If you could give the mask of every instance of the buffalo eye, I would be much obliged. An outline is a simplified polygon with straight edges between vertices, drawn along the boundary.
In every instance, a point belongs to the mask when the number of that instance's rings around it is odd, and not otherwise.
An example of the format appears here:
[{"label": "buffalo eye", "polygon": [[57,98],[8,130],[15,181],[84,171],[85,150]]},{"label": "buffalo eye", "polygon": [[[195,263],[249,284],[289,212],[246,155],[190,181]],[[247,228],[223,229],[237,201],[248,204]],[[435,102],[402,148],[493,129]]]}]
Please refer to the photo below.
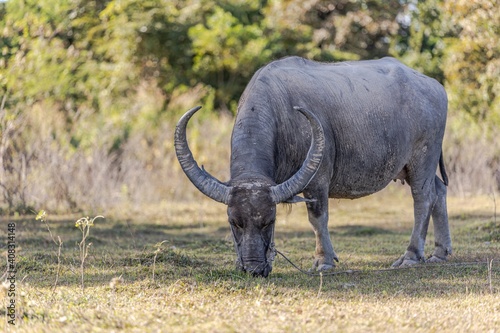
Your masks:
[{"label": "buffalo eye", "polygon": [[264,223],[262,229],[265,230],[269,227],[275,223],[275,219],[273,218],[274,219],[266,220],[268,221]]},{"label": "buffalo eye", "polygon": [[230,225],[240,230],[243,229],[243,226],[238,223],[239,222],[234,219],[230,219],[229,221]]}]

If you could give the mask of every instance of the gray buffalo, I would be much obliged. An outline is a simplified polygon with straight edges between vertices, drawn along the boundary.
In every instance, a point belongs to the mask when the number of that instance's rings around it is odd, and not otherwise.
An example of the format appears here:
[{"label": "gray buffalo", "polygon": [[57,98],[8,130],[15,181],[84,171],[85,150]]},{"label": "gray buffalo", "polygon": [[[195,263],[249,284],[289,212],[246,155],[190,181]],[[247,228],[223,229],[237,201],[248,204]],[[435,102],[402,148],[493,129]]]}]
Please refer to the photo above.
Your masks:
[{"label": "gray buffalo", "polygon": [[[400,180],[409,184],[414,202],[414,225],[409,244],[404,254],[393,263],[392,267],[402,267],[424,262],[444,262],[452,252],[446,204],[447,178],[442,155],[442,145],[447,113],[447,95],[441,84],[391,58],[355,62],[323,63],[311,61],[298,57],[288,57],[268,64],[256,72],[240,98],[231,140],[230,181],[221,182],[199,167],[192,155],[186,139],[186,127],[189,120],[200,107],[192,108],[178,122],[175,134],[175,149],[180,165],[193,184],[203,193],[214,200],[226,204],[229,223],[232,231],[239,268],[254,275],[267,277],[272,268],[274,230],[277,204],[287,202],[306,202],[308,215],[316,237],[316,248],[313,269],[324,270],[333,268],[338,258],[333,248],[328,229],[328,198],[358,198],[380,191],[392,180]],[[431,256],[425,261],[424,246],[431,215],[434,223],[435,247]],[[435,174],[439,167],[441,179]]]}]

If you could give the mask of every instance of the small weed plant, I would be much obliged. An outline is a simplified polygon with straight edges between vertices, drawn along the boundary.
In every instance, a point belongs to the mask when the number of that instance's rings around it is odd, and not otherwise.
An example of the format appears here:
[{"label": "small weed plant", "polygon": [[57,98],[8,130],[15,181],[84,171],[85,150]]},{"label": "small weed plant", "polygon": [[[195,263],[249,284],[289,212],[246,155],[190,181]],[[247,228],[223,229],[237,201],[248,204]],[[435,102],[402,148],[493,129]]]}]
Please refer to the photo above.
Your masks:
[{"label": "small weed plant", "polygon": [[153,283],[155,280],[155,276],[156,260],[158,255],[161,251],[162,249],[162,245],[167,242],[169,242],[166,240],[164,240],[154,245],[156,249],[154,253],[153,264],[153,268],[152,277]]},{"label": "small weed plant", "polygon": [[54,244],[58,246],[57,257],[57,265],[56,276],[53,288],[54,291],[57,286],[60,274],[61,264],[61,252],[63,243],[60,237],[61,236],[57,236],[57,242],[55,239],[52,233],[49,225],[47,221],[47,214],[45,210],[40,210],[36,216],[36,220],[39,220],[43,222],[47,228],[47,229]]},{"label": "small weed plant", "polygon": [[98,218],[105,218],[100,215],[91,219],[88,217],[83,217],[77,220],[75,224],[75,227],[79,228],[82,233],[82,240],[79,242],[80,258],[81,286],[83,292],[84,289],[84,267],[85,261],[88,255],[88,251],[92,243],[87,243],[87,239],[89,235],[91,227],[95,226],[94,225],[94,221]]}]

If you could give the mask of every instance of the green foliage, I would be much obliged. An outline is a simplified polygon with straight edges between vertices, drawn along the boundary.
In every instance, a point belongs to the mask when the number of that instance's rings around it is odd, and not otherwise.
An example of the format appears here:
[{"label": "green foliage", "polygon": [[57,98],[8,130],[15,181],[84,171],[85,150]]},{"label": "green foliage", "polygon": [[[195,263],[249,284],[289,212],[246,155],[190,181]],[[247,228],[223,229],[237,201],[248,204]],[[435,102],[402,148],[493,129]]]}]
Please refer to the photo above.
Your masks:
[{"label": "green foliage", "polygon": [[28,102],[33,102],[38,99],[52,99],[57,100],[62,96],[74,93],[75,77],[71,75],[74,67],[73,60],[73,54],[67,49],[69,45],[69,39],[67,27],[69,21],[68,16],[69,5],[70,1],[60,1],[53,7],[53,1],[8,1],[7,6],[7,14],[4,20],[5,27],[2,34],[8,51],[4,52],[4,62],[7,72],[2,83],[4,90],[10,93],[8,104],[19,103],[27,96]]},{"label": "green foliage", "polygon": [[445,85],[449,96],[451,112],[461,118],[467,118],[494,132],[500,125],[500,85],[498,79],[500,75],[500,13],[494,3],[490,1],[465,1],[433,0],[427,1],[410,2],[402,14],[401,18],[409,19],[407,29],[402,31],[393,42],[393,54],[409,65],[435,78]]},{"label": "green foliage", "polygon": [[305,15],[305,23],[314,28],[313,39],[321,52],[317,58],[335,61],[346,59],[350,60],[354,58],[361,59],[367,59],[380,58],[388,55],[391,39],[397,36],[399,25],[397,18],[402,6],[400,1],[393,0],[387,1],[377,0],[371,1],[359,0],[355,1],[339,0],[334,1],[318,0]]},{"label": "green foliage", "polygon": [[[456,82],[457,73],[467,72],[479,92],[461,107],[484,118],[485,106],[495,107],[497,98],[496,73],[498,25],[488,23],[496,21],[494,7],[488,0],[480,5],[442,1],[334,1],[312,0],[306,3],[296,0],[261,1],[257,0],[151,0],[147,1],[129,0],[90,1],[86,0],[31,1],[2,2],[2,30],[0,63],[3,68],[0,84],[7,96],[6,109],[41,102],[62,112],[67,119],[73,146],[87,145],[98,136],[101,128],[134,126],[141,114],[130,110],[130,101],[137,96],[137,88],[141,81],[154,81],[165,96],[165,105],[175,105],[175,98],[201,84],[197,97],[209,109],[227,107],[234,112],[236,103],[246,83],[257,68],[276,58],[294,54],[322,60],[363,59],[376,58],[391,54],[442,82]],[[85,118],[99,125],[90,133],[82,133],[74,123]],[[465,61],[485,65],[487,69],[483,76],[472,66],[464,66]],[[450,60],[447,64],[445,77],[442,60],[445,52]],[[123,138],[123,131],[116,131],[113,136]],[[466,88],[451,87],[460,92]]]},{"label": "green foliage", "polygon": [[464,111],[470,115],[477,121],[488,125],[493,134],[497,135],[500,124],[500,61],[500,12],[494,2],[484,0],[472,2],[461,0],[459,1],[444,1],[445,17],[453,24],[457,37],[448,40],[448,45],[443,66],[447,82],[446,87],[450,96],[450,104],[454,110]]},{"label": "green foliage", "polygon": [[[297,54],[323,60],[351,59],[384,56],[388,51],[387,37],[393,35],[397,26],[395,19],[399,7],[398,2],[353,2],[339,1],[333,4],[314,1],[303,9],[300,1],[261,1],[255,0],[221,1],[112,0],[100,2],[84,0],[72,1],[46,1],[8,2],[3,20],[3,54],[1,60],[8,74],[1,78],[4,91],[16,92],[19,96],[9,96],[8,105],[42,102],[49,107],[62,111],[68,122],[72,145],[87,147],[99,136],[101,127],[123,128],[135,124],[136,115],[126,111],[137,92],[137,86],[142,79],[156,82],[165,95],[167,105],[178,95],[200,84],[203,88],[199,97],[209,109],[227,107],[234,112],[238,98],[251,76],[257,68],[272,60],[286,55]],[[74,123],[88,117],[99,125],[84,133]],[[119,132],[114,132],[116,138],[124,135]]]},{"label": "green foliage", "polygon": [[[256,69],[271,60],[271,51],[267,48],[269,41],[265,38],[265,34],[259,23],[245,24],[231,13],[216,5],[212,12],[206,19],[206,23],[200,23],[190,28],[188,34],[192,42],[193,56],[193,74],[203,80],[206,84],[218,88],[216,93],[217,101],[222,106],[226,105],[224,101],[235,102],[235,97],[243,91],[245,84],[253,74]],[[230,109],[236,110],[234,103]]]},{"label": "green foliage", "polygon": [[440,6],[441,0],[410,2],[399,15],[399,19],[401,22],[400,34],[392,41],[392,54],[397,57],[409,66],[418,70],[434,78],[443,84],[445,80],[442,67],[442,60],[445,48],[445,39],[449,33],[449,29],[444,22],[442,11]]}]

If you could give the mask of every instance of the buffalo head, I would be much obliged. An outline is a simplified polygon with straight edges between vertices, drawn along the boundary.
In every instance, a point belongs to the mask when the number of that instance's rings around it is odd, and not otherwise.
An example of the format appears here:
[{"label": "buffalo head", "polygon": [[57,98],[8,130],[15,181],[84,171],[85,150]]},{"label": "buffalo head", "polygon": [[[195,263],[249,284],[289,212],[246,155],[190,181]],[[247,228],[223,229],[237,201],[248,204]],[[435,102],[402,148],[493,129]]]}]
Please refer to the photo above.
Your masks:
[{"label": "buffalo head", "polygon": [[201,107],[197,107],[188,111],[179,121],[176,128],[174,141],[177,157],[184,172],[195,186],[203,193],[214,200],[227,205],[228,218],[233,236],[235,248],[238,258],[238,264],[239,268],[254,275],[267,277],[272,269],[272,263],[275,253],[273,241],[276,213],[276,204],[284,202],[290,202],[307,201],[304,199],[296,197],[309,183],[316,173],[321,163],[325,140],[321,124],[317,118],[312,113],[296,106],[295,109],[304,115],[310,123],[312,132],[312,139],[308,154],[300,169],[292,177],[280,184],[275,184],[273,180],[263,175],[257,175],[250,179],[233,179],[226,183],[221,182],[205,171],[203,167],[200,168],[193,157],[186,140],[186,127],[189,120]]}]

